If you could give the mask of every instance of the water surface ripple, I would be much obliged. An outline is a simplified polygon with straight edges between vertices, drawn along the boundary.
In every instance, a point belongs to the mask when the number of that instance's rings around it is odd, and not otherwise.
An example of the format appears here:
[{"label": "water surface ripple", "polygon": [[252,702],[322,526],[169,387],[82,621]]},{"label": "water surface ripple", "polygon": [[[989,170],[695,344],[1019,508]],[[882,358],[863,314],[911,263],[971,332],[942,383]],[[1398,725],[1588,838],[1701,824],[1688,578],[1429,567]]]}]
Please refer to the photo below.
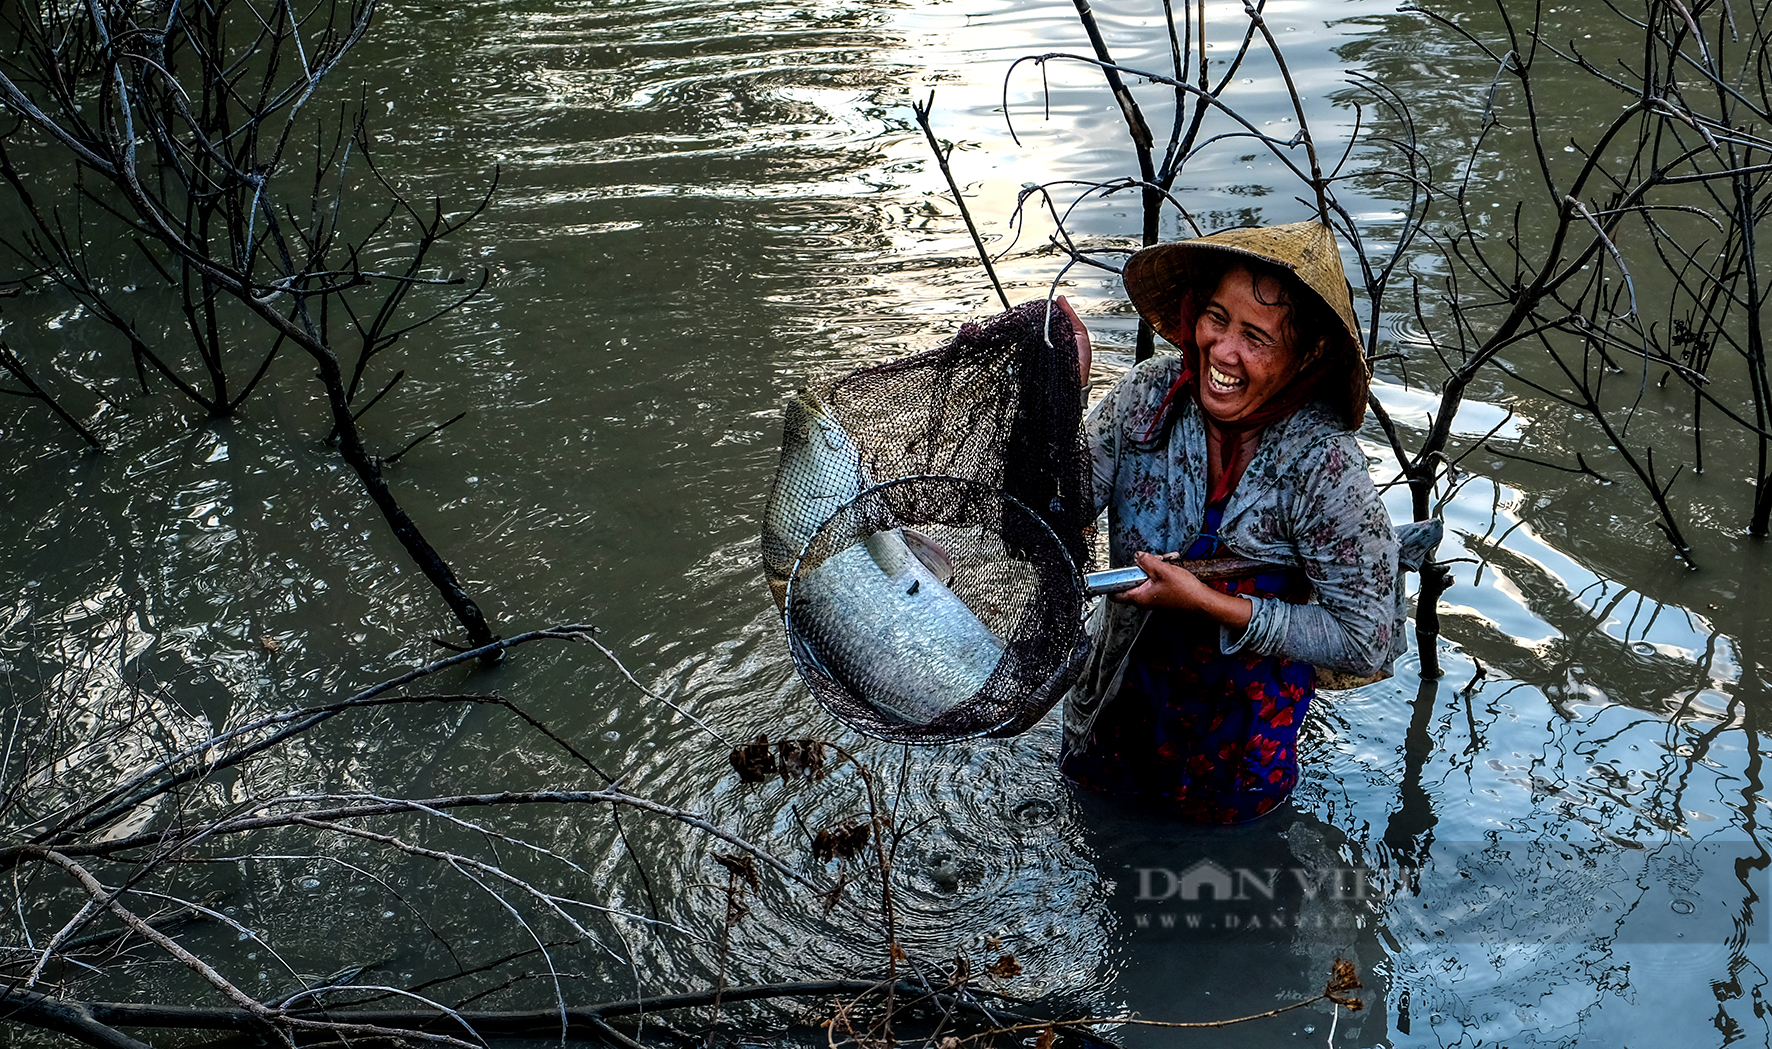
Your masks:
[{"label": "water surface ripple", "polygon": [[[508,695],[638,793],[697,811],[843,891],[829,911],[819,889],[766,875],[722,951],[726,846],[651,817],[627,819],[625,847],[604,814],[524,814],[513,830],[564,859],[508,862],[628,913],[585,916],[593,936],[554,957],[586,1000],[738,982],[877,973],[885,962],[878,866],[814,856],[816,832],[853,825],[868,809],[867,781],[831,750],[824,780],[742,783],[726,755],[755,736],[828,739],[865,766],[892,821],[894,922],[913,966],[970,966],[984,987],[1096,1012],[1203,1021],[1260,1012],[1315,993],[1337,955],[1359,965],[1368,1009],[1336,1016],[1324,1005],[1212,1033],[1198,1044],[1267,1046],[1292,1038],[1392,1046],[1765,1043],[1761,732],[1761,551],[1713,528],[1718,571],[1692,578],[1670,565],[1633,493],[1477,450],[1467,459],[1441,556],[1465,558],[1443,607],[1445,679],[1423,680],[1412,652],[1389,681],[1322,699],[1301,740],[1305,775],[1289,811],[1246,829],[1202,830],[1069,790],[1056,773],[1056,717],[1018,738],[907,751],[850,734],[817,708],[793,673],[756,557],[783,396],[806,381],[932,344],[996,307],[907,106],[936,88],[938,129],[1016,299],[1043,294],[1062,267],[1035,223],[1016,238],[1007,224],[1023,182],[1129,173],[1119,113],[1087,70],[1053,64],[1019,69],[1007,86],[1012,142],[1002,112],[1008,63],[1021,55],[1088,48],[1065,2],[481,1],[387,8],[350,68],[369,102],[374,149],[417,195],[463,205],[499,175],[494,206],[438,261],[489,277],[488,292],[407,347],[403,391],[364,420],[380,452],[465,408],[469,417],[392,467],[389,478],[505,631],[589,619],[637,677],[712,729],[639,694],[588,647],[527,650],[498,669],[458,672],[437,687]],[[0,568],[0,677],[19,710],[58,688],[91,720],[127,701],[149,704],[167,741],[351,691],[429,656],[450,626],[322,438],[325,416],[303,368],[288,363],[239,419],[206,424],[160,396],[128,399],[115,454],[86,458],[17,398],[0,405],[6,537]],[[389,885],[464,923],[463,956],[493,957],[510,936],[474,885],[362,852],[291,843],[288,855],[248,857],[205,876],[300,969],[336,970],[342,949],[416,982],[460,962],[408,908],[374,903]],[[1320,135],[1348,133],[1353,66],[1410,95],[1438,163],[1481,123],[1474,99],[1494,69],[1449,34],[1377,0],[1268,4]],[[407,792],[600,782],[538,735],[477,711],[376,718],[316,736],[286,772],[341,791]],[[1304,218],[1280,165],[1253,147],[1230,142],[1195,159],[1176,190],[1208,225]],[[1506,452],[1545,459],[1586,446],[1563,406],[1498,381],[1471,389],[1458,432]],[[1386,323],[1377,393],[1410,433],[1427,424],[1431,352],[1416,318]],[[1134,320],[1114,276],[1073,269],[1062,284],[1098,332],[1098,386],[1128,365]],[[7,339],[76,356],[104,343],[96,323],[47,291],[8,302]],[[1127,65],[1161,68],[1160,5],[1117,0],[1094,5]],[[1240,69],[1234,94],[1260,128],[1286,138],[1295,121],[1269,58]],[[1150,899],[1200,862],[1251,872],[1239,901]],[[1375,245],[1394,235],[1399,204],[1378,178],[1342,187]],[[1136,221],[1125,196],[1085,201],[1075,227],[1095,244],[1124,244]],[[290,978],[250,945],[215,941],[216,957],[254,988]],[[1471,191],[1510,204],[1500,149],[1481,157]],[[1281,925],[1261,891],[1296,880],[1346,890],[1294,898]],[[1609,101],[1579,96],[1551,119],[1576,131]],[[492,1008],[546,1003],[552,990],[521,981]],[[1744,456],[1692,482],[1701,494],[1751,471]],[[1241,12],[1215,3],[1213,45],[1224,55]],[[1172,1033],[1122,1027],[1126,1045],[1180,1045]],[[1169,122],[1164,95],[1142,85],[1155,127]],[[1478,4],[1454,13],[1490,33]]]}]

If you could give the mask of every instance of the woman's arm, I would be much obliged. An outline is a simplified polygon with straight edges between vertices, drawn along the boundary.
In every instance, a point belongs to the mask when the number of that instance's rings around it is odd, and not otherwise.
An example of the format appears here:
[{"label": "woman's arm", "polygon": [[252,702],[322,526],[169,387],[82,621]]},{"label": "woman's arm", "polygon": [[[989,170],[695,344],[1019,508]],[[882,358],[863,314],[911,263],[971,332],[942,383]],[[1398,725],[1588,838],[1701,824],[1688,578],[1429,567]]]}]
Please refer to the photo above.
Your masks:
[{"label": "woman's arm", "polygon": [[1299,461],[1287,514],[1292,538],[1314,592],[1313,604],[1293,605],[1275,599],[1255,599],[1248,626],[1240,635],[1230,630],[1221,646],[1226,653],[1243,650],[1282,655],[1319,666],[1364,675],[1380,672],[1390,655],[1395,623],[1398,545],[1387,513],[1370,478],[1365,459],[1352,435],[1343,433],[1317,446]]}]

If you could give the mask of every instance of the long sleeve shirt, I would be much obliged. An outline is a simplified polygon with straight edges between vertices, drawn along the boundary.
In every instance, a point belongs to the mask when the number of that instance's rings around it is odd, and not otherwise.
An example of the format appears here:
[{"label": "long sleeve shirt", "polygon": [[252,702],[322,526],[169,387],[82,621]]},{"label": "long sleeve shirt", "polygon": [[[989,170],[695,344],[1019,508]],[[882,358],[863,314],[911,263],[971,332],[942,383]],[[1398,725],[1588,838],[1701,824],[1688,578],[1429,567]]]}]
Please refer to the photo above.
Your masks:
[{"label": "long sleeve shirt", "polygon": [[[1250,463],[1227,502],[1219,535],[1235,555],[1301,567],[1313,590],[1312,602],[1300,606],[1258,597],[1247,628],[1221,630],[1221,653],[1279,654],[1324,668],[1369,676],[1387,666],[1403,646],[1404,608],[1396,537],[1353,434],[1341,428],[1326,405],[1311,404],[1266,428]],[[1145,440],[1183,363],[1175,356],[1161,356],[1142,363],[1126,375],[1088,415],[1084,427],[1093,456],[1095,507],[1108,509],[1110,562],[1128,566],[1137,550],[1159,553],[1186,550],[1200,532],[1207,501],[1207,444],[1202,410],[1192,398],[1178,396],[1170,410],[1178,414],[1165,434]],[[1102,704],[1117,692],[1132,646],[1149,613],[1136,607],[1103,600],[1090,616],[1094,646],[1082,678],[1066,698],[1066,733],[1070,747],[1081,747]]]}]

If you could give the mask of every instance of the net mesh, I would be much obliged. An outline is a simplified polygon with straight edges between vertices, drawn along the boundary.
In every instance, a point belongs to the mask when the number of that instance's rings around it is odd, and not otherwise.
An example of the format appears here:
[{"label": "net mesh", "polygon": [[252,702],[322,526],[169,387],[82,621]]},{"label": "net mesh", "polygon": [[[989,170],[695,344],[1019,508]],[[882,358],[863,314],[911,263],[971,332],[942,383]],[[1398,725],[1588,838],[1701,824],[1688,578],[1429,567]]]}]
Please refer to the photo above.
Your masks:
[{"label": "net mesh", "polygon": [[767,510],[763,546],[766,574],[780,605],[797,669],[821,704],[846,724],[877,737],[902,742],[935,742],[1024,731],[1049,710],[1073,680],[1083,654],[1081,572],[1088,567],[1085,529],[1093,518],[1088,455],[1081,437],[1082,392],[1071,326],[1063,313],[1039,300],[962,330],[941,348],[851,372],[821,392],[801,392],[788,405],[781,460]]},{"label": "net mesh", "polygon": [[998,488],[1037,513],[1055,532],[1079,569],[1086,564],[1085,530],[1093,521],[1090,459],[1082,438],[1083,389],[1077,370],[1074,330],[1067,316],[1045,299],[1016,306],[982,324],[966,323],[950,342],[933,350],[861,369],[835,382],[828,399],[834,415],[863,451],[863,466],[875,480],[924,475],[951,476]]}]

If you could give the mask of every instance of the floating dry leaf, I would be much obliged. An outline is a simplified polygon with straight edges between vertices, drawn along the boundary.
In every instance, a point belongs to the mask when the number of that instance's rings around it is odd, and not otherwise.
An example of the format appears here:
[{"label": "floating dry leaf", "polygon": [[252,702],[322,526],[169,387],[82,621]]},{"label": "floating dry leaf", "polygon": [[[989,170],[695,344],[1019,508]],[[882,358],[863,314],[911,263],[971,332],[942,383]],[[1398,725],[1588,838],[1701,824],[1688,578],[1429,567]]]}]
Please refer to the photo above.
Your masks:
[{"label": "floating dry leaf", "polygon": [[1012,978],[1021,974],[1022,968],[1018,961],[1013,954],[1005,953],[996,961],[985,970],[992,975],[1005,979]]},{"label": "floating dry leaf", "polygon": [[777,760],[766,735],[759,735],[754,742],[733,748],[729,755],[730,761],[744,783],[754,783],[763,781],[778,772]]},{"label": "floating dry leaf", "polygon": [[1326,985],[1324,995],[1332,1002],[1351,1011],[1358,1011],[1363,1008],[1363,1001],[1341,992],[1357,989],[1364,987],[1352,962],[1339,957],[1334,960],[1330,979]]},{"label": "floating dry leaf", "polygon": [[760,734],[750,743],[733,748],[728,757],[744,783],[758,783],[778,774],[783,780],[796,779],[816,781],[826,776],[825,744],[815,739],[785,739],[772,744],[766,735]]},{"label": "floating dry leaf", "polygon": [[821,861],[828,861],[834,858],[843,859],[855,859],[868,845],[870,834],[870,825],[864,821],[846,827],[838,826],[820,830],[815,837],[813,844],[813,855]]},{"label": "floating dry leaf", "polygon": [[812,781],[822,780],[826,772],[823,742],[812,739],[781,740],[776,746],[777,760],[780,774],[783,779],[802,778]]},{"label": "floating dry leaf", "polygon": [[760,890],[760,882],[751,856],[747,854],[723,854],[715,853],[712,858],[732,874],[746,882],[754,890]]},{"label": "floating dry leaf", "polygon": [[1334,992],[1363,988],[1363,984],[1358,977],[1356,968],[1353,963],[1343,958],[1337,957],[1332,964],[1332,974],[1325,991]]},{"label": "floating dry leaf", "polygon": [[1037,1039],[1035,1045],[1035,1049],[1052,1049],[1056,1039],[1056,1030],[1054,1025],[1048,1025],[1040,1034]]}]

